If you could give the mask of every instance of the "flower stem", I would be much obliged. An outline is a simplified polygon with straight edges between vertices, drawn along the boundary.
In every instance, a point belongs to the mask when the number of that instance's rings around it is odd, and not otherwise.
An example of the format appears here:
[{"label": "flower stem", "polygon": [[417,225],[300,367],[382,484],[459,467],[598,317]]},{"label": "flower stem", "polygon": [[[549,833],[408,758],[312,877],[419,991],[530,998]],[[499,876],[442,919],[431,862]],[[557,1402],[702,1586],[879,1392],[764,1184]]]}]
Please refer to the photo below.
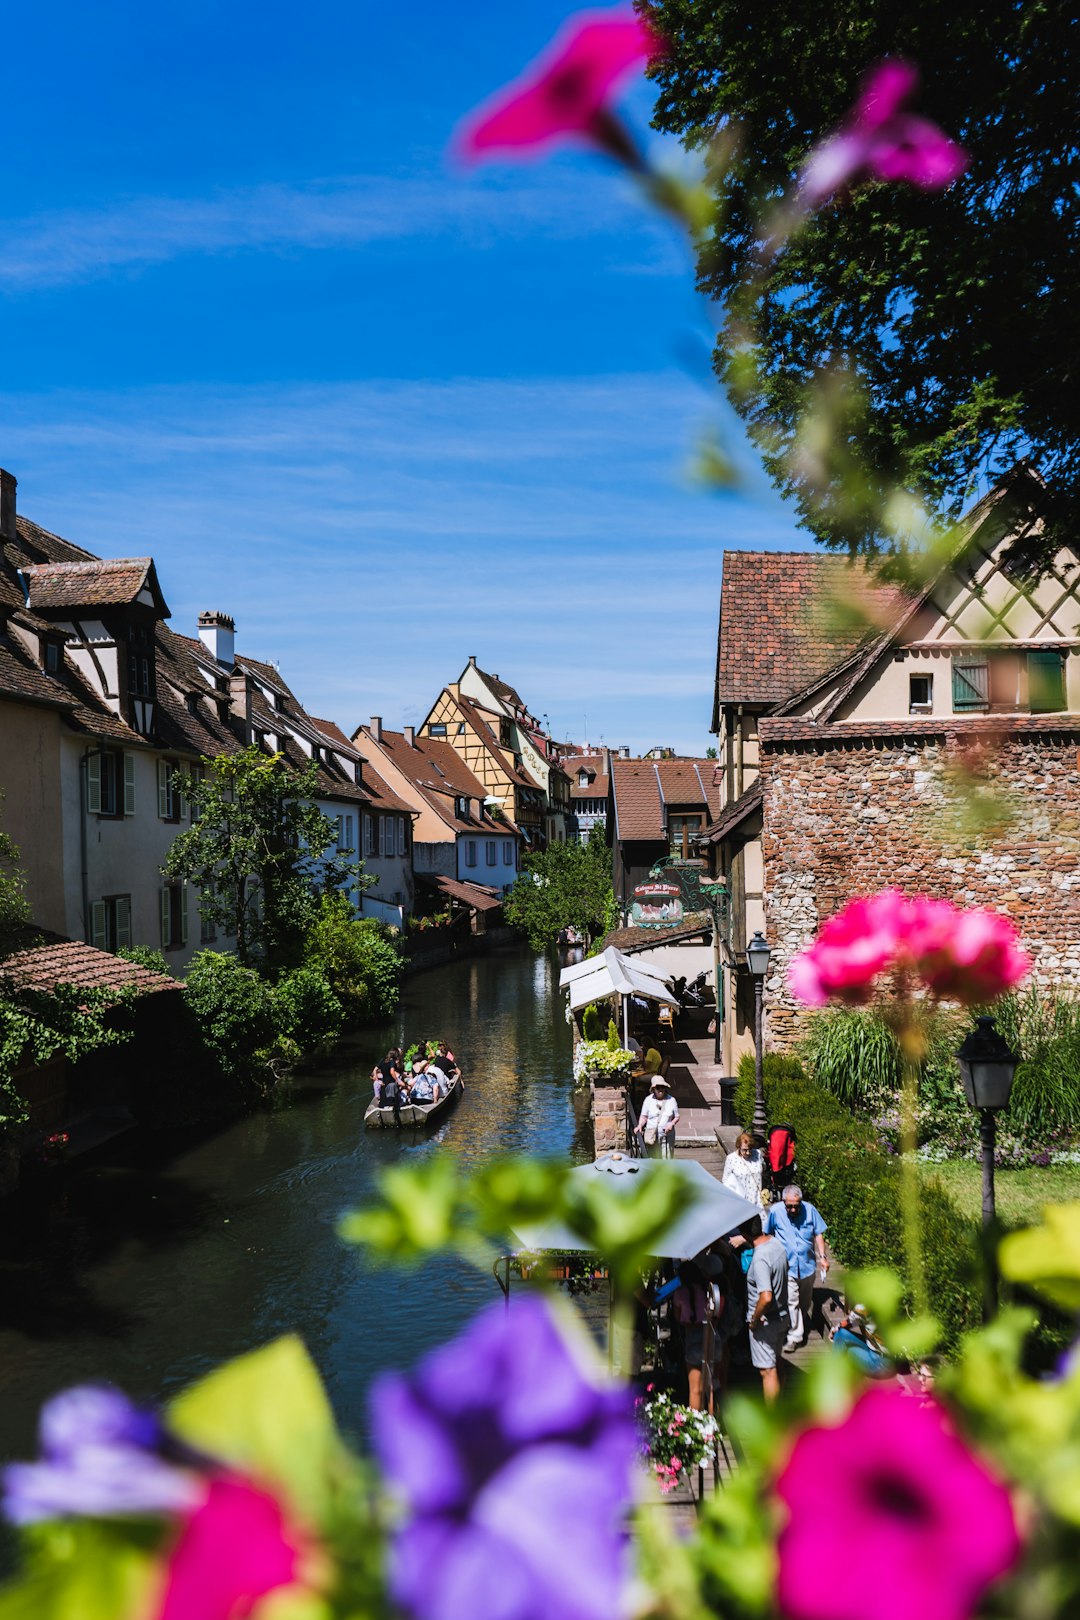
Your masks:
[{"label": "flower stem", "polygon": [[901,1161],[901,1199],[906,1267],[916,1313],[927,1314],[928,1306],[922,1239],[917,1156],[916,1111],[920,1070],[920,1063],[905,1051],[902,1066],[901,1108],[900,1115],[902,1156]]}]

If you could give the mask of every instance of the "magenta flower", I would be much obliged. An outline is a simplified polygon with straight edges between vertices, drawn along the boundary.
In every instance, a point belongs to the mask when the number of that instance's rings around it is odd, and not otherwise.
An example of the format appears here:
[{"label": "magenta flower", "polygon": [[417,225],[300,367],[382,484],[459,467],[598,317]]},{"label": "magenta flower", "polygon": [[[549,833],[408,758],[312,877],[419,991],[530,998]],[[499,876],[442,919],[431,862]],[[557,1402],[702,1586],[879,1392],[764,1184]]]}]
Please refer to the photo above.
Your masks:
[{"label": "magenta flower", "polygon": [[219,1477],[210,1481],[203,1503],[186,1519],[168,1562],[164,1600],[156,1620],[245,1620],[262,1597],[296,1581],[301,1538],[286,1524],[279,1501],[242,1478]]},{"label": "magenta flower", "polygon": [[806,207],[817,207],[847,183],[867,174],[882,181],[905,181],[925,190],[943,189],[964,172],[968,159],[962,148],[931,121],[902,110],[918,84],[918,73],[913,65],[895,58],[881,62],[868,76],[855,107],[838,129],[809,153],[800,176],[800,195]]},{"label": "magenta flower", "polygon": [[608,1620],[620,1611],[628,1552],[626,1524],[637,1439],[628,1392],[596,1383],[587,1376],[561,1335],[549,1309],[533,1296],[486,1310],[457,1338],[427,1357],[410,1377],[385,1374],[373,1387],[371,1409],[375,1446],[388,1481],[406,1500],[409,1516],[390,1553],[390,1590],[397,1605],[418,1620]]},{"label": "magenta flower", "polygon": [[[607,116],[607,104],[615,89],[633,68],[662,52],[662,42],[630,8],[618,7],[611,10],[582,12],[568,20],[548,51],[528,68],[520,79],[500,92],[459,133],[456,145],[459,156],[474,162],[491,153],[538,154],[564,138],[575,137],[611,151],[612,135]],[[620,145],[617,155],[626,156]]]},{"label": "magenta flower", "polygon": [[[969,1620],[986,1589],[1012,1568],[1022,1550],[1008,1491],[968,1449],[936,1401],[914,1402],[898,1389],[878,1385],[864,1392],[839,1426],[807,1429],[797,1438],[776,1489],[790,1516],[779,1538],[778,1601],[786,1620],[921,1620]],[[843,1571],[841,1579],[822,1579],[823,1570]]]},{"label": "magenta flower", "polygon": [[984,1005],[1020,982],[1031,968],[1031,957],[1021,948],[1012,920],[984,908],[963,909],[948,902],[919,897],[910,899],[894,889],[853,901],[823,925],[814,943],[794,958],[787,974],[792,994],[809,1006],[821,1006],[831,998],[857,1003],[869,999],[882,972],[897,968],[919,979],[933,995],[971,1005]]}]

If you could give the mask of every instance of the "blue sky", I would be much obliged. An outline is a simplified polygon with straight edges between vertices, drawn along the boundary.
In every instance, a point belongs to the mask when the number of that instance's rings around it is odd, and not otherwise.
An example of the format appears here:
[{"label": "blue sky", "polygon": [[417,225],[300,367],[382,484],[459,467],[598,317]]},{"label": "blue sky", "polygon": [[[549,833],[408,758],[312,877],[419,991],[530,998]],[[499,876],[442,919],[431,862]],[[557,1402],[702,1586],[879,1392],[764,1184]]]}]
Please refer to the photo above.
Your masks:
[{"label": "blue sky", "polygon": [[[471,653],[513,683],[561,736],[701,752],[707,743],[722,548],[808,544],[743,449],[707,373],[708,336],[683,245],[600,160],[569,152],[540,165],[455,171],[444,152],[458,118],[525,65],[573,7],[561,4],[382,7],[323,3],[101,4],[11,11],[5,19],[6,110],[0,298],[3,345],[0,462],[18,476],[20,510],[102,555],[154,554],[175,627],[190,632],[202,607],[233,612],[243,650],[276,661],[307,706],[351,729],[374,711],[394,726],[418,720]],[[706,494],[689,475],[696,441],[719,423],[746,472],[738,495]],[[648,93],[636,86],[626,105],[641,129],[648,123]]]}]

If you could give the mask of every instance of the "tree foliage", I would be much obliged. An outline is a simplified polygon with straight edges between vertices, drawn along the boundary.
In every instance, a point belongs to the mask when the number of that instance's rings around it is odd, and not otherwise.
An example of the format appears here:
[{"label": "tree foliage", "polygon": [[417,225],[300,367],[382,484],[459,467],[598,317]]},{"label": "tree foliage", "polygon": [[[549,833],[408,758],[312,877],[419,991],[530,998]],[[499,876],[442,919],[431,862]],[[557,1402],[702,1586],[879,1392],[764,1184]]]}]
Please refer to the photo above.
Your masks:
[{"label": "tree foliage", "polygon": [[305,943],[305,961],[322,972],[351,1022],[378,1021],[390,1017],[398,1005],[403,962],[397,943],[377,920],[355,917],[343,895],[324,895]]},{"label": "tree foliage", "polygon": [[[873,550],[886,540],[889,487],[898,483],[954,516],[980,487],[998,480],[1022,455],[1030,459],[1050,484],[1049,524],[1056,536],[1074,537],[1080,520],[1080,399],[1072,378],[1080,321],[1071,283],[1080,221],[1080,47],[1075,8],[1060,0],[943,6],[924,0],[902,8],[877,0],[815,13],[791,2],[765,7],[742,0],[651,0],[647,8],[671,49],[653,71],[660,91],[654,123],[699,147],[738,126],[730,163],[720,164],[715,228],[698,263],[703,288],[726,307],[714,361],[777,483],[797,504],[802,522],[829,545]],[[898,184],[863,184],[819,211],[759,278],[753,275],[762,216],[794,177],[809,148],[841,123],[869,66],[890,55],[912,59],[923,71],[917,109],[963,143],[971,163],[959,181],[935,195]],[[820,439],[829,438],[825,480],[806,475],[797,424],[813,396]],[[815,388],[831,372],[838,386]]]},{"label": "tree foliage", "polygon": [[354,852],[336,853],[337,827],[312,801],[319,791],[317,766],[313,763],[298,771],[280,753],[268,755],[254,748],[206,761],[203,776],[186,776],[180,786],[193,807],[193,823],[173,841],[163,869],[169,878],[189,880],[200,888],[200,915],[237,939],[237,953],[245,965],[260,957],[272,966],[296,965],[305,935],[318,910],[318,889],[331,893],[363,883],[361,864],[347,857]]},{"label": "tree foliage", "polygon": [[[27,925],[31,919],[30,908],[25,896],[20,851],[16,843],[6,832],[0,831],[0,950],[9,942],[19,929]],[[0,791],[0,809],[3,802],[3,795]]]},{"label": "tree foliage", "polygon": [[563,929],[573,928],[589,943],[616,925],[618,912],[611,879],[611,855],[601,827],[594,826],[585,842],[551,844],[546,850],[525,856],[524,869],[504,899],[504,912],[509,922],[523,929],[534,949],[547,949]]}]

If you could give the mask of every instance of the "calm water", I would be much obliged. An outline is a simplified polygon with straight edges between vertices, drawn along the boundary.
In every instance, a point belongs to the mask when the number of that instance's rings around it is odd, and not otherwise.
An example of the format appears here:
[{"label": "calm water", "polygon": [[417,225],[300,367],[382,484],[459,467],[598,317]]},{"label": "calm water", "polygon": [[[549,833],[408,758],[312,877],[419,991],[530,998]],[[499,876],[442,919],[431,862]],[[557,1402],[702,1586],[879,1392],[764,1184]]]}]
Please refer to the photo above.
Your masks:
[{"label": "calm water", "polygon": [[[407,983],[397,1027],[371,1033],[305,1084],[291,1106],[244,1119],[208,1138],[158,1157],[133,1137],[116,1142],[92,1163],[70,1167],[42,1200],[7,1208],[0,1248],[0,1456],[30,1455],[37,1406],[46,1394],[73,1381],[105,1377],[141,1397],[159,1398],[218,1362],[286,1331],[300,1332],[317,1362],[342,1426],[354,1435],[365,1432],[365,1395],[373,1374],[385,1364],[407,1364],[499,1294],[493,1279],[446,1260],[412,1273],[373,1271],[337,1240],[334,1226],[341,1213],[365,1198],[380,1167],[427,1155],[442,1141],[469,1164],[494,1151],[516,1150],[583,1157],[570,1086],[571,1050],[553,961],[518,950],[420,973]],[[372,1063],[391,1040],[445,1036],[463,1067],[467,1089],[461,1103],[431,1139],[362,1129]]]}]

